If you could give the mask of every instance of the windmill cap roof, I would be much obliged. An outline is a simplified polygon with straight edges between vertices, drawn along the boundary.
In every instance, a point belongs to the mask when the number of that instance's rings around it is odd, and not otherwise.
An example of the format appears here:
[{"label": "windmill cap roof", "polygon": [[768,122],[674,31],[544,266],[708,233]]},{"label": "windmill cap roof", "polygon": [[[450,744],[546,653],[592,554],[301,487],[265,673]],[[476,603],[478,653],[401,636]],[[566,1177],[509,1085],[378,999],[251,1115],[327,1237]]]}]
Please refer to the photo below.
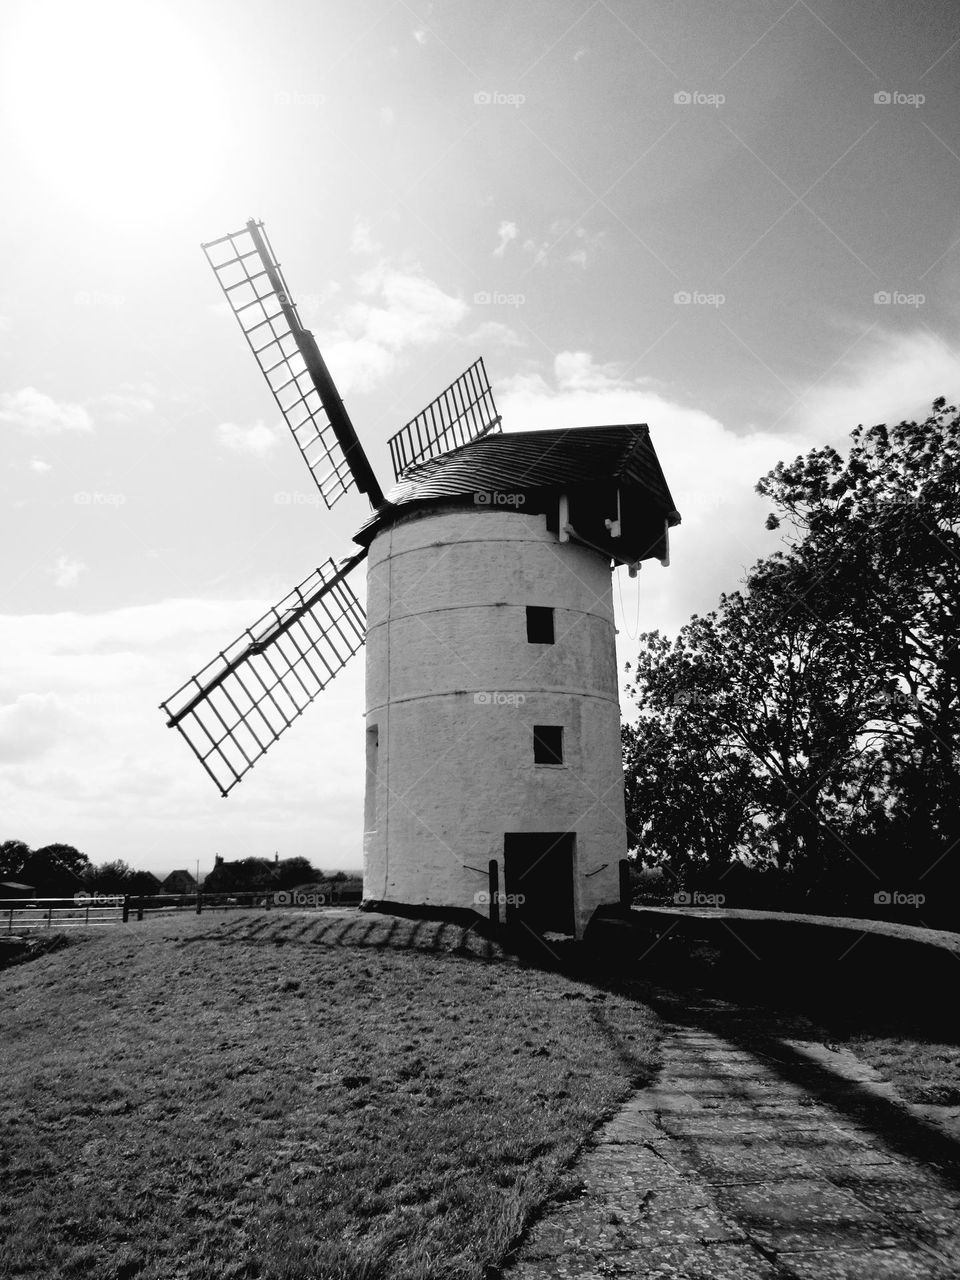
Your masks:
[{"label": "windmill cap roof", "polygon": [[379,527],[390,522],[392,510],[412,503],[465,496],[479,492],[513,492],[617,482],[625,489],[635,489],[649,502],[659,508],[671,526],[681,522],[655,452],[646,423],[489,434],[442,455],[409,467],[386,495],[386,502],[358,532],[357,541],[367,542]]}]

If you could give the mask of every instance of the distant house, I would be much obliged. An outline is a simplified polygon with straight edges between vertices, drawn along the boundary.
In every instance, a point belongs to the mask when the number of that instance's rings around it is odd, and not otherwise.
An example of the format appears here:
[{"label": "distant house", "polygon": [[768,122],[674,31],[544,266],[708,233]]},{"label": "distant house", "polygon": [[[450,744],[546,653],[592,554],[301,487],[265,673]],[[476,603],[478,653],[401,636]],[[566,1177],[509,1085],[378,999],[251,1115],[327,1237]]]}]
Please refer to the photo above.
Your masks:
[{"label": "distant house", "polygon": [[197,881],[187,869],[173,870],[162,882],[160,886],[161,892],[169,894],[188,894],[197,892]]},{"label": "distant house", "polygon": [[249,858],[232,862],[225,861],[220,855],[216,855],[214,867],[204,880],[204,893],[264,892],[276,888],[279,874],[279,865],[276,857],[272,862],[265,858]]},{"label": "distant house", "polygon": [[34,886],[12,881],[4,881],[0,883],[0,899],[5,898],[16,898],[31,899],[36,896],[36,890]]}]

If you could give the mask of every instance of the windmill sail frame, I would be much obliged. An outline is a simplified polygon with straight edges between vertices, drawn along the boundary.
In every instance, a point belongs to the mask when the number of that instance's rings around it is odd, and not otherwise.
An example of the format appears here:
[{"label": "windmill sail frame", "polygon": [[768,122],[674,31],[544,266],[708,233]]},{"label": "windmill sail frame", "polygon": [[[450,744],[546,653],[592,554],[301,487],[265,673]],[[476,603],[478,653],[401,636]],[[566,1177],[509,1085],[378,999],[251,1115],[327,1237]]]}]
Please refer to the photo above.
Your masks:
[{"label": "windmill sail frame", "polygon": [[384,496],[313,336],[302,324],[263,224],[252,219],[241,229],[201,246],[328,509],[355,485],[378,508]]},{"label": "windmill sail frame", "polygon": [[332,559],[317,569],[160,706],[168,717],[168,726],[177,728],[225,797],[257,761],[364,645],[366,615],[346,577],[367,555],[365,548],[338,567]]},{"label": "windmill sail frame", "polygon": [[497,412],[482,356],[388,441],[395,477],[398,481],[405,470],[415,464],[444,453],[500,429],[501,419]]}]

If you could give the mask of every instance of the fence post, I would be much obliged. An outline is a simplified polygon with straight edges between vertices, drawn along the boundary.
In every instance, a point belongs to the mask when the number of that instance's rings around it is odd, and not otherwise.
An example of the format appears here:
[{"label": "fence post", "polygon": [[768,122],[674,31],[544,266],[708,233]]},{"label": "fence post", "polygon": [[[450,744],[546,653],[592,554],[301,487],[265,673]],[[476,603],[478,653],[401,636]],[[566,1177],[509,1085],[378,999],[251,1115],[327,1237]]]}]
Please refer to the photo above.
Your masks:
[{"label": "fence post", "polygon": [[500,922],[499,899],[499,871],[497,859],[490,859],[488,868],[489,882],[489,919],[493,925],[498,926]]},{"label": "fence post", "polygon": [[12,932],[12,924],[13,920],[14,908],[12,904],[9,909],[8,932]]},{"label": "fence post", "polygon": [[52,904],[48,906],[47,925],[48,930],[52,923],[52,909],[53,911]]},{"label": "fence post", "polygon": [[628,859],[623,858],[619,860],[619,894],[621,907],[625,910],[630,910],[632,903],[632,892],[630,872],[630,864]]},{"label": "fence post", "polygon": [[142,923],[144,915],[144,909],[143,898],[142,895],[138,898],[136,907],[137,913],[137,921]]},{"label": "fence post", "polygon": [[89,927],[89,914],[90,910],[89,899],[85,905],[85,927]]},{"label": "fence post", "polygon": [[122,912],[122,923],[128,923],[129,917],[130,894],[125,894],[123,899]]},{"label": "fence post", "polygon": [[198,885],[197,897],[196,910],[196,914],[199,915],[202,913],[202,895]]}]

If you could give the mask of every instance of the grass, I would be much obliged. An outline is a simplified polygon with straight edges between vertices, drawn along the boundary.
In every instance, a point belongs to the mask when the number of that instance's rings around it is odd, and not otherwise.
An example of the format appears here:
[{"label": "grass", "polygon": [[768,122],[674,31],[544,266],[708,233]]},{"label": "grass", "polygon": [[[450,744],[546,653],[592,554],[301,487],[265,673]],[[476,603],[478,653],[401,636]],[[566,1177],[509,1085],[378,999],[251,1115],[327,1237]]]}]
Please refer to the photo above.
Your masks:
[{"label": "grass", "polygon": [[492,1275],[529,1217],[563,1184],[565,1170],[596,1123],[657,1069],[657,1020],[642,1004],[547,972],[519,967],[463,938],[460,928],[354,914],[254,913],[218,920],[189,917],[118,927],[0,973],[0,1017],[5,1051],[0,1064],[0,1177],[7,1191],[0,1205],[0,1274],[24,1280],[83,1277],[152,1280],[468,1280]]},{"label": "grass", "polygon": [[885,1033],[879,1030],[854,1030],[847,1033],[846,1042],[851,1051],[874,1067],[882,1077],[892,1083],[907,1101],[940,1106],[960,1106],[960,1044],[916,1038],[890,1027]]}]

